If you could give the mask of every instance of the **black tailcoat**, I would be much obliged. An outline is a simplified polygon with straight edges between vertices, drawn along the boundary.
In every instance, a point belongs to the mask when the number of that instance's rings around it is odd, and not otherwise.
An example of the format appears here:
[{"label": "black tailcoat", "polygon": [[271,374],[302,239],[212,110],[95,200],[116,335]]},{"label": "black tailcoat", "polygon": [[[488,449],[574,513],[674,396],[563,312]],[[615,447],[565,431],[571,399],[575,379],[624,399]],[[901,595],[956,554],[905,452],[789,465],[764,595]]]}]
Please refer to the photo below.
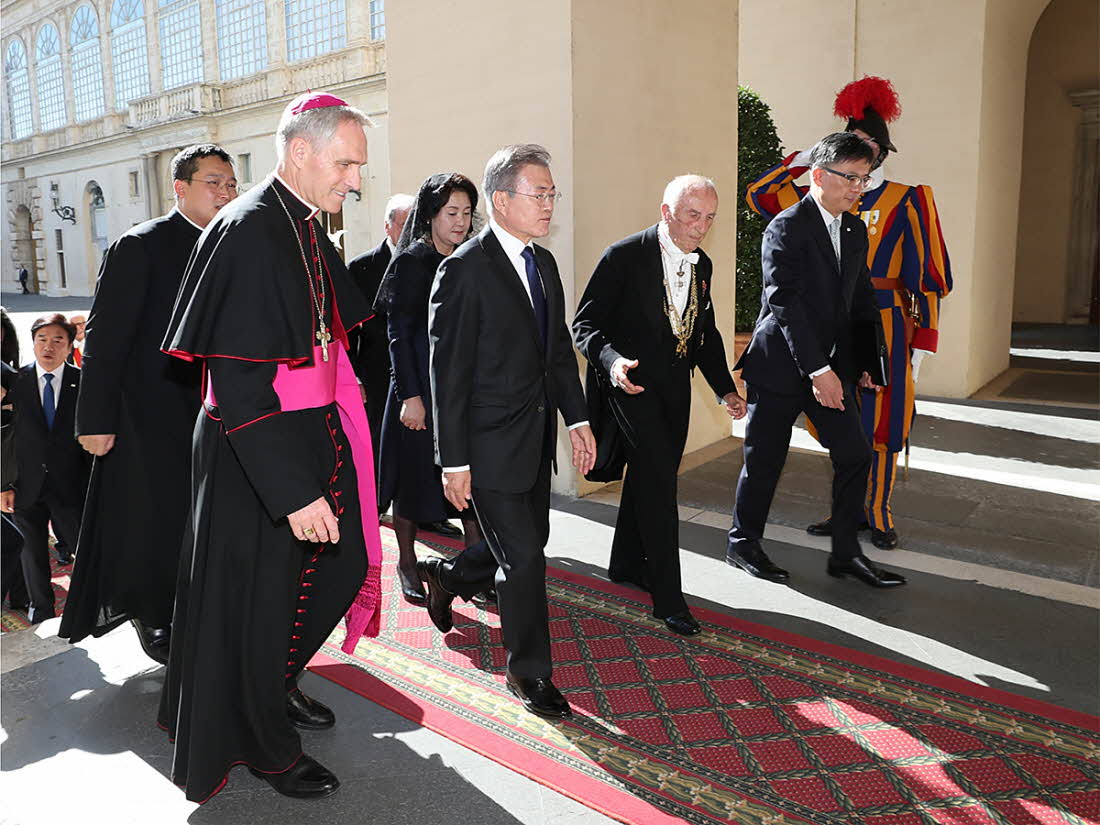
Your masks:
[{"label": "black tailcoat", "polygon": [[[669,320],[658,229],[656,225],[612,245],[603,254],[583,294],[573,326],[578,347],[588,360],[586,383],[590,419],[598,426],[599,464],[588,477],[592,480],[617,480],[627,466],[609,569],[614,578],[650,580],[655,615],[663,618],[687,609],[680,586],[677,496],[677,473],[687,436],[691,399],[690,373],[698,366],[718,399],[735,390],[713,309],[713,264],[702,249],[694,271],[699,310],[684,357],[678,354]],[[610,368],[620,356],[639,362],[629,373],[630,382],[645,387],[642,393],[631,396],[610,384]]]},{"label": "black tailcoat", "polygon": [[115,241],[104,256],[88,323],[76,420],[77,435],[116,434],[115,445],[108,454],[95,458],[71,586],[59,634],[75,643],[88,635],[100,636],[129,618],[138,618],[151,627],[167,627],[171,621],[180,551],[190,503],[192,430],[200,403],[200,366],[167,356],[159,349],[188,260],[202,231],[174,209],[169,214],[134,227]]}]

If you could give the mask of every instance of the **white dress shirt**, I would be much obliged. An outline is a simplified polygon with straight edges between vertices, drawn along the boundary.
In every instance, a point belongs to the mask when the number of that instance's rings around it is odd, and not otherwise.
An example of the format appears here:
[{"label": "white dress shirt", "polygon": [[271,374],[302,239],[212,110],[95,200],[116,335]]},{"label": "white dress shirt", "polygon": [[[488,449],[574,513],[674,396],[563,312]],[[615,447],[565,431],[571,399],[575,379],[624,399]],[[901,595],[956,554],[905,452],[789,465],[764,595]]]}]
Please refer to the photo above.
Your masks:
[{"label": "white dress shirt", "polygon": [[686,308],[691,286],[691,266],[698,263],[699,256],[697,252],[685,253],[675,243],[672,239],[666,223],[662,220],[658,225],[658,236],[661,252],[664,275],[678,316],[682,318]]},{"label": "white dress shirt", "polygon": [[[491,231],[495,236],[516,273],[519,280],[529,300],[533,305],[526,270],[526,262],[523,256],[523,250],[533,246],[529,243],[525,243],[498,225],[491,215],[489,221]],[[451,473],[466,472],[470,470],[470,465],[455,467],[441,467],[444,472]],[[590,424],[586,419],[568,426],[570,431]],[[547,334],[552,334],[553,330],[549,329]],[[548,324],[552,324],[552,319],[548,319]],[[544,281],[544,296],[546,291]]]},{"label": "white dress shirt", "polygon": [[[842,215],[835,216],[825,209],[815,197],[814,201],[818,208],[825,225],[826,234],[830,235],[830,227],[834,221],[839,218],[841,219],[841,228],[843,229]],[[831,365],[827,365],[809,374],[810,380],[832,370]],[[835,353],[836,348],[835,343],[829,354],[830,358]]]},{"label": "white dress shirt", "polygon": [[59,405],[62,391],[64,364],[51,371],[47,371],[36,360],[35,365],[37,377],[40,400],[44,405],[44,395],[46,383],[44,377],[47,373],[53,375],[52,385],[54,393],[55,412]]}]

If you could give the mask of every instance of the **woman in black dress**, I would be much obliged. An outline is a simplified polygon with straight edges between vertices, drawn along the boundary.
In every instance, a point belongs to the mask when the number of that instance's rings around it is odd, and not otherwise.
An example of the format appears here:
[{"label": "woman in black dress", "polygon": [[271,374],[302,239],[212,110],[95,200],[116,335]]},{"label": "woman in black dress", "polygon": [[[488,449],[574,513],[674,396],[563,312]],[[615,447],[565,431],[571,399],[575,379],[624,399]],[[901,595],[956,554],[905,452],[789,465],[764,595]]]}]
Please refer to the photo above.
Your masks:
[{"label": "woman in black dress", "polygon": [[458,173],[439,173],[431,176],[422,184],[380,288],[375,306],[388,312],[388,335],[392,374],[382,427],[379,461],[379,513],[393,505],[393,524],[399,547],[398,574],[405,599],[421,605],[426,596],[416,571],[414,544],[419,524],[461,517],[466,547],[482,539],[472,508],[459,514],[443,497],[440,468],[435,465],[429,364],[428,313],[429,296],[438,264],[473,234],[477,189],[469,179]]}]

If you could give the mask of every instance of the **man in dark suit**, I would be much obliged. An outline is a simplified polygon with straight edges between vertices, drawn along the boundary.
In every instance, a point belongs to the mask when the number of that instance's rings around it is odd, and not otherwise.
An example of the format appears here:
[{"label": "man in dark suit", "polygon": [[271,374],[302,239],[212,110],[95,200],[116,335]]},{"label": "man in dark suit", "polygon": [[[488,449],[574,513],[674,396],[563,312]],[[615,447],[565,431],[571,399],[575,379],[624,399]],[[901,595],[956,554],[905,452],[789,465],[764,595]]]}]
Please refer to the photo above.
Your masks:
[{"label": "man in dark suit", "polygon": [[490,224],[439,266],[429,304],[431,375],[437,458],[442,469],[445,496],[460,511],[472,502],[491,553],[474,546],[449,563],[434,557],[417,565],[429,591],[429,613],[441,631],[451,628],[450,604],[456,594],[468,599],[492,585],[495,565],[503,640],[508,652],[507,686],[531,712],[554,718],[570,715],[569,704],[553,684],[543,551],[549,535],[550,475],[555,456],[558,410],[569,428],[574,466],[583,473],[591,470],[595,448],[564,313],[564,294],[553,255],[530,241],[548,235],[557,195],[545,148],[530,144],[506,146],[487,163],[483,188],[490,207]]},{"label": "man in dark suit", "polygon": [[723,341],[715,323],[712,299],[713,268],[709,257],[698,248],[717,216],[718,196],[713,182],[698,175],[683,175],[667,184],[659,223],[608,247],[599,261],[582,298],[573,326],[578,347],[589,361],[586,383],[590,419],[595,422],[603,465],[596,468],[596,480],[618,479],[624,459],[627,466],[608,569],[611,581],[631,583],[652,594],[654,616],[679,635],[696,635],[700,630],[682,594],[678,539],[677,474],[687,437],[691,402],[691,373],[698,365],[713,391],[735,419],[745,415],[745,401],[739,397],[727,365]]},{"label": "man in dark suit", "polygon": [[[370,425],[376,470],[381,429],[390,375],[386,313],[376,307],[374,317],[367,321],[352,335],[350,355],[352,364],[365,392],[367,413]],[[395,193],[387,202],[384,223],[385,238],[376,247],[352,259],[348,266],[349,273],[362,292],[368,304],[373,305],[383,276],[393,255],[400,235],[414,202],[413,196]]]},{"label": "man in dark suit", "polygon": [[856,534],[863,512],[871,449],[862,430],[854,398],[856,379],[863,388],[876,387],[869,372],[876,371],[874,347],[856,350],[853,326],[860,323],[878,332],[870,340],[881,338],[881,320],[866,264],[868,243],[865,225],[849,211],[870,181],[872,149],[853,133],[836,133],[825,137],[812,149],[811,191],[798,203],[780,213],[768,226],[762,243],[763,289],[761,308],[750,343],[735,368],[741,369],[748,391],[748,420],[744,442],[744,463],[738,483],[726,560],[757,577],[783,582],[790,576],[769,559],[760,545],[774,492],[788,452],[793,423],[802,411],[811,415],[834,466],[832,497],[832,551],[826,571],[835,577],[852,576],[877,588],[905,584],[904,577],[878,568],[863,556]]},{"label": "man in dark suit", "polygon": [[10,393],[15,411],[14,423],[17,476],[13,488],[3,491],[2,510],[14,514],[14,522],[23,535],[22,567],[30,599],[29,621],[37,623],[55,616],[48,550],[48,527],[51,523],[58,543],[72,549],[76,545],[88,476],[88,457],[76,441],[74,428],[76,400],[79,391],[80,369],[66,363],[71,351],[75,331],[62,314],[55,314],[37,319],[31,327],[35,361],[20,370]]}]

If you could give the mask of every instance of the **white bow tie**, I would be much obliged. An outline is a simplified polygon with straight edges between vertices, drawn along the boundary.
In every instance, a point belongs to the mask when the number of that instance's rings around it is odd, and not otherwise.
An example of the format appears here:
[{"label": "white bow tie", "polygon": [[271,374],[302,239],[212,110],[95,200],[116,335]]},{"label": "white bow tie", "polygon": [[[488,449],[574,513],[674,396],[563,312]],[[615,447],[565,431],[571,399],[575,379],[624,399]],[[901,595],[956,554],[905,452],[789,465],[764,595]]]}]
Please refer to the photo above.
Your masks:
[{"label": "white bow tie", "polygon": [[677,269],[685,262],[692,265],[696,265],[699,260],[699,256],[698,252],[684,253],[677,250],[669,253],[670,260]]}]

